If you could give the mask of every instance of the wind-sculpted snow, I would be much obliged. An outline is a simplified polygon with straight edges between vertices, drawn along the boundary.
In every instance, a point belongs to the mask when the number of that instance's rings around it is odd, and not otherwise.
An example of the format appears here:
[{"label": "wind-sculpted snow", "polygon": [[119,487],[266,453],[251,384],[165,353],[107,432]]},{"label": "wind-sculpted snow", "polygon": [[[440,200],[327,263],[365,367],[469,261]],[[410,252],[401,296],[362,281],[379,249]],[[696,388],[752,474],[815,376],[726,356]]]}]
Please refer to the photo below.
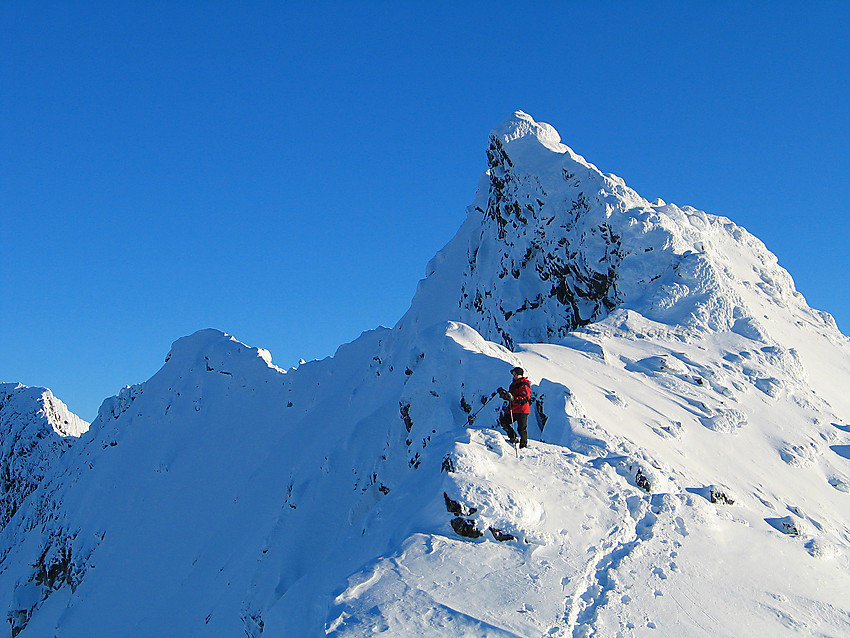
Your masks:
[{"label": "wind-sculpted snow", "polygon": [[[106,400],[89,430],[42,390],[0,385],[6,524],[0,532],[0,604],[14,636],[372,636],[680,636],[849,635],[850,626],[850,345],[827,315],[810,309],[762,243],[726,219],[660,202],[651,204],[562,145],[555,129],[519,112],[491,134],[488,172],[460,232],[432,262],[407,315],[393,328],[369,331],[328,358],[285,371],[273,365],[270,354],[216,330],[202,330],[174,343],[160,372]],[[495,426],[503,404],[493,394],[517,364],[527,371],[533,390],[528,449],[516,450]]]}]

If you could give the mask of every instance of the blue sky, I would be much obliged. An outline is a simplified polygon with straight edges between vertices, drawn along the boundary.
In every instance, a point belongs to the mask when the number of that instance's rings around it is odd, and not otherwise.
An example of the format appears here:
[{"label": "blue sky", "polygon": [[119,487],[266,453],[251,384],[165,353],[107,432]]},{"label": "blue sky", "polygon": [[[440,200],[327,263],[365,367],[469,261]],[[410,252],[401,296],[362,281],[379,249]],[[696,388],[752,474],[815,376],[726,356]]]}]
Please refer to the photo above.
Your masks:
[{"label": "blue sky", "polygon": [[431,2],[140,2],[14,3],[0,1],[0,265],[0,380],[49,387],[76,412],[90,421],[103,399],[156,373],[174,340],[204,327],[218,327],[248,344],[268,348],[281,368],[328,355],[369,328],[394,324],[407,308],[427,261],[456,233],[484,168],[487,133],[518,108],[556,127],[565,142],[605,172],[615,173],[643,195],[729,217],[761,238],[790,272],[811,306],[833,313],[845,334],[850,328],[847,257],[850,126],[850,63],[846,41],[850,20],[848,3],[819,3]]}]

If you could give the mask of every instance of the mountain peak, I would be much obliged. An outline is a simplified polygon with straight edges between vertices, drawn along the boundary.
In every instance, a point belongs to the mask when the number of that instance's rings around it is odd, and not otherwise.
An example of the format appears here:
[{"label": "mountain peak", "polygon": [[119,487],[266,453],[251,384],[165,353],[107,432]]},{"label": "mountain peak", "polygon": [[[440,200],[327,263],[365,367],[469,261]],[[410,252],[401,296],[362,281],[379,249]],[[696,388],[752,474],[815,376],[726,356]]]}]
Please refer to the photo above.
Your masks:
[{"label": "mountain peak", "polygon": [[[537,153],[537,161],[554,161],[558,162],[569,161],[576,162],[594,170],[600,172],[583,157],[577,154],[569,147],[562,143],[560,134],[553,126],[547,123],[535,121],[532,116],[522,110],[518,110],[490,132],[491,145],[510,147],[509,156],[515,156],[523,163],[527,163],[531,160],[528,154]],[[541,155],[540,151],[544,149],[550,152]],[[551,156],[552,152],[563,157]]]},{"label": "mountain peak", "polygon": [[560,136],[551,125],[539,123],[526,113],[519,110],[492,131],[487,151],[488,168],[466,221],[456,236],[430,264],[409,312],[399,325],[455,320],[469,324],[486,338],[511,348],[519,342],[562,342],[573,331],[603,319],[615,309],[629,310],[674,329],[705,331],[735,331],[766,338],[760,326],[763,316],[775,314],[830,330],[829,319],[809,308],[794,287],[792,279],[760,241],[728,219],[657,200],[653,205],[615,176],[605,174],[560,142]]},{"label": "mountain peak", "polygon": [[530,115],[518,109],[501,124],[491,131],[491,136],[499,138],[506,144],[518,139],[529,136],[533,136],[542,144],[555,152],[564,152],[560,135],[555,128],[548,124],[536,122]]},{"label": "mountain peak", "polygon": [[166,361],[179,360],[179,366],[189,368],[204,365],[208,368],[216,362],[221,366],[251,366],[258,365],[257,358],[263,362],[259,365],[279,370],[272,362],[271,354],[267,350],[249,346],[239,341],[234,337],[217,329],[209,328],[195,332],[191,335],[178,339],[173,344]]}]

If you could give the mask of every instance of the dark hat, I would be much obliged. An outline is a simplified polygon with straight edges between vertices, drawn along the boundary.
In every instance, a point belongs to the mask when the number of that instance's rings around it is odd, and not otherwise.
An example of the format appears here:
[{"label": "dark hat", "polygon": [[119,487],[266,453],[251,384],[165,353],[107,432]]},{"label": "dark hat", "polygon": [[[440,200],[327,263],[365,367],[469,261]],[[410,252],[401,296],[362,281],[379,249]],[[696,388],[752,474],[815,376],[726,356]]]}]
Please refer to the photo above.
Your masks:
[{"label": "dark hat", "polygon": [[512,375],[514,373],[516,373],[520,375],[524,375],[524,371],[523,368],[519,367],[516,367],[511,370]]}]

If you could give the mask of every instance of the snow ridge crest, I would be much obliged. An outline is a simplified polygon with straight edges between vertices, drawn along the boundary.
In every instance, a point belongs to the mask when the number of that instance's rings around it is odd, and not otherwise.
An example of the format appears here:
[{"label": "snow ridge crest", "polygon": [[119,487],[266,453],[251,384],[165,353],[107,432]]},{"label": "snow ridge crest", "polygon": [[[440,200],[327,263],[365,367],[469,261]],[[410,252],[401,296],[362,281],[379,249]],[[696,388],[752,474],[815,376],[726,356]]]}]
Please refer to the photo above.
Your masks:
[{"label": "snow ridge crest", "polygon": [[555,128],[548,124],[535,122],[531,116],[521,110],[517,110],[499,126],[493,129],[491,136],[501,138],[506,144],[529,135],[533,135],[542,144],[555,152],[563,152],[566,148],[561,142],[561,137]]}]

